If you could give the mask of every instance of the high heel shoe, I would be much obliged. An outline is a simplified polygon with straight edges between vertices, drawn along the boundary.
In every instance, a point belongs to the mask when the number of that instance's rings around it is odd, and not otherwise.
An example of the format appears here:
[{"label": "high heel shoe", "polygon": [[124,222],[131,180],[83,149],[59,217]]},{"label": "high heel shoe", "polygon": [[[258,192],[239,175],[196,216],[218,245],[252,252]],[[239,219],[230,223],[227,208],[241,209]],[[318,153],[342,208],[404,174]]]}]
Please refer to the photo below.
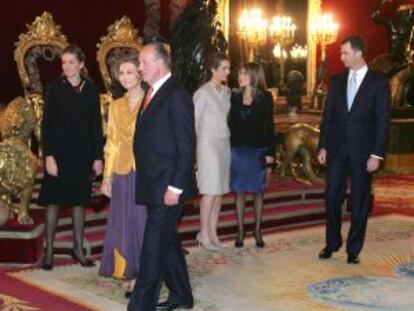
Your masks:
[{"label": "high heel shoe", "polygon": [[243,230],[242,234],[239,233],[235,242],[234,245],[237,248],[242,248],[244,245],[245,232]]},{"label": "high heel shoe", "polygon": [[256,242],[256,247],[260,248],[264,248],[265,246],[265,242],[263,240],[261,232],[259,231],[260,232],[255,232],[255,235],[254,235]]},{"label": "high heel shoe", "polygon": [[85,260],[81,260],[75,252],[74,249],[71,249],[70,254],[74,261],[76,261],[83,267],[92,267],[96,266],[94,262],[90,260],[84,259]]},{"label": "high heel shoe", "polygon": [[224,246],[222,242],[218,239],[218,237],[214,239],[213,238],[212,243],[213,245],[220,249],[223,248],[224,248]]},{"label": "high heel shoe", "polygon": [[52,270],[54,266],[53,261],[53,254],[51,260],[47,260],[47,256],[44,256],[42,262],[42,269],[48,271]]},{"label": "high heel shoe", "polygon": [[217,246],[210,242],[207,242],[201,239],[201,235],[199,232],[196,237],[196,239],[198,242],[199,247],[203,248],[204,250],[211,251],[217,251],[220,249]]}]

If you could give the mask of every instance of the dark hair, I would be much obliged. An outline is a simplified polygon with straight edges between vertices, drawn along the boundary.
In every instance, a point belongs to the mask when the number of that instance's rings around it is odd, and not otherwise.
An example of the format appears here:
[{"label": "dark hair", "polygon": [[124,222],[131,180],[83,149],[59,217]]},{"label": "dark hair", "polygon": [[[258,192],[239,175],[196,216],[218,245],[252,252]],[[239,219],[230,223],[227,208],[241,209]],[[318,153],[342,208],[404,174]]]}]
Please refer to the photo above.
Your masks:
[{"label": "dark hair", "polygon": [[161,59],[168,69],[171,69],[171,51],[170,46],[164,38],[160,36],[156,35],[154,35],[145,41],[145,45],[149,45],[154,47],[155,52],[157,58]]},{"label": "dark hair", "polygon": [[241,69],[244,69],[246,73],[250,78],[250,84],[254,91],[255,94],[258,91],[265,92],[267,88],[266,83],[264,71],[261,65],[257,63],[249,62],[251,63],[246,63],[242,65]]},{"label": "dark hair", "polygon": [[138,69],[139,65],[139,57],[138,53],[134,50],[126,54],[124,54],[119,57],[116,62],[112,69],[113,74],[118,80],[120,67],[123,63],[130,63],[134,64]]},{"label": "dark hair", "polygon": [[219,52],[214,52],[207,57],[206,66],[206,68],[205,66],[207,72],[203,80],[202,79],[202,83],[206,83],[208,81],[212,78],[212,74],[211,70],[213,69],[217,69],[221,64],[221,62],[226,61],[230,61],[228,57],[225,53],[218,51]]},{"label": "dark hair", "polygon": [[351,36],[349,36],[342,40],[341,45],[343,45],[347,43],[349,43],[352,49],[356,51],[361,51],[364,56],[366,52],[366,44],[363,38],[359,36],[353,35]]},{"label": "dark hair", "polygon": [[208,70],[215,69],[216,69],[220,66],[222,61],[229,61],[229,59],[227,55],[225,53],[221,52],[213,52],[209,57],[207,61],[207,66]]},{"label": "dark hair", "polygon": [[[86,58],[84,53],[80,47],[74,44],[71,44],[64,48],[61,54],[62,55],[66,54],[70,54],[74,55],[79,62],[85,63],[85,61]],[[80,72],[81,77],[85,79],[89,79],[89,77],[87,69],[85,65],[84,63],[84,65]]]}]

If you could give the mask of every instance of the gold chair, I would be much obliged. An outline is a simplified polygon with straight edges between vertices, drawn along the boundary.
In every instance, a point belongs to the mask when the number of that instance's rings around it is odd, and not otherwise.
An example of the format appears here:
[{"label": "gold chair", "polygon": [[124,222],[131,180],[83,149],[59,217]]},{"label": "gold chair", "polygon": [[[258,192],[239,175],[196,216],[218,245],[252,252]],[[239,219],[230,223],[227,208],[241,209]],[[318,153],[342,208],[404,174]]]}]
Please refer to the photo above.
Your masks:
[{"label": "gold chair", "polygon": [[[61,33],[61,26],[56,24],[51,14],[47,12],[44,12],[36,18],[32,24],[27,24],[28,31],[19,35],[19,40],[15,44],[14,58],[16,62],[18,71],[22,84],[25,96],[33,106],[36,116],[35,136],[40,142],[40,128],[43,112],[43,85],[52,78],[51,70],[54,78],[60,70],[60,66],[54,64],[60,59],[60,55],[63,50],[68,44],[66,36]],[[45,73],[41,75],[39,65],[45,65],[45,63],[49,65]]]}]

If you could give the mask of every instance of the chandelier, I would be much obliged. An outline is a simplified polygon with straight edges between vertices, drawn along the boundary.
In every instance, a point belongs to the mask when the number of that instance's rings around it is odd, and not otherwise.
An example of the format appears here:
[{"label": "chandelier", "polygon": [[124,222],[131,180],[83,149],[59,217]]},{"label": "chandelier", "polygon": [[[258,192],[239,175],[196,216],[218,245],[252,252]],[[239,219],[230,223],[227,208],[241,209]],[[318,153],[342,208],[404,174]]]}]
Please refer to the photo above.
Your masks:
[{"label": "chandelier", "polygon": [[247,44],[253,46],[257,45],[261,45],[265,43],[267,39],[267,31],[268,21],[262,16],[262,12],[259,8],[254,8],[249,10],[244,9],[238,21],[238,33],[242,39],[246,41]]},{"label": "chandelier", "polygon": [[326,72],[326,47],[337,40],[339,25],[333,20],[333,16],[330,14],[319,14],[310,24],[310,37],[316,44],[320,46],[321,50],[321,58],[318,66],[316,79],[314,87],[312,93],[311,104],[313,108],[318,109],[323,108],[324,97],[326,96],[327,92],[327,88],[325,80]]},{"label": "chandelier", "polygon": [[274,16],[268,30],[270,39],[274,42],[280,43],[283,47],[290,44],[293,43],[294,39],[295,32],[297,28],[295,24],[292,22],[292,18],[288,16]]},{"label": "chandelier", "polygon": [[316,44],[320,45],[321,49],[321,59],[324,60],[326,59],[326,47],[337,40],[338,31],[339,27],[338,23],[334,22],[332,14],[321,14],[316,17],[314,21],[311,22],[310,27],[310,31],[311,39],[316,42]]},{"label": "chandelier", "polygon": [[297,60],[299,59],[303,59],[307,58],[308,52],[307,45],[303,46],[296,44],[295,44],[290,51],[290,55],[292,59]]},{"label": "chandelier", "polygon": [[275,44],[272,53],[273,51],[273,55],[275,58],[279,58],[279,59],[283,57],[283,58],[287,58],[288,54],[285,49],[283,49],[281,45],[278,43],[276,44]]}]

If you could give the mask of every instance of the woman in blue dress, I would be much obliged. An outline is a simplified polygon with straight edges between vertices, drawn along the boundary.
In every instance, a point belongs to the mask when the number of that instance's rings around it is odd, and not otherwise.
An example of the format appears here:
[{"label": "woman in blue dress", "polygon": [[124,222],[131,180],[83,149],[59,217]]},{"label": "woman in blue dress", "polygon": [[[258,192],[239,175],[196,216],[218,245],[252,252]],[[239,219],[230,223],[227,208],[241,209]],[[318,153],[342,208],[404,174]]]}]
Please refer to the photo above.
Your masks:
[{"label": "woman in blue dress", "polygon": [[261,248],[265,246],[261,232],[261,225],[263,206],[263,195],[265,191],[267,177],[274,162],[275,144],[273,117],[273,104],[272,95],[267,91],[263,69],[258,63],[248,63],[243,65],[239,72],[238,79],[240,92],[233,94],[231,100],[231,108],[229,116],[229,124],[231,135],[231,160],[230,187],[236,194],[236,208],[238,223],[238,235],[234,246],[243,247],[245,234],[244,227],[244,214],[246,193],[252,193],[254,200],[255,228],[254,233],[256,246]]}]

